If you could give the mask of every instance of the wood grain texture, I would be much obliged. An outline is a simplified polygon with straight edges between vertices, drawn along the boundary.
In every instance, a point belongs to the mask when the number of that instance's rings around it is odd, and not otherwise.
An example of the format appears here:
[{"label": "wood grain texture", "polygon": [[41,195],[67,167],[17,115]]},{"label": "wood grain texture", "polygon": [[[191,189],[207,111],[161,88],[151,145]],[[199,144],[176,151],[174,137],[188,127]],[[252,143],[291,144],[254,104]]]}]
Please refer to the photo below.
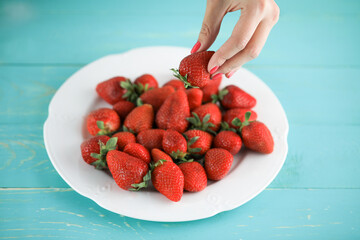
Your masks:
[{"label": "wood grain texture", "polygon": [[360,197],[360,190],[266,190],[250,202],[234,210],[221,213],[209,219],[179,223],[158,223],[133,219],[107,211],[99,207],[93,202],[68,189],[34,189],[32,190],[0,190],[0,235],[2,239],[15,237],[19,238],[32,237],[36,239],[46,238],[75,239],[173,239],[261,239],[265,237],[269,239],[322,239],[322,235],[329,239],[355,239],[360,237],[360,220],[359,213],[360,203],[352,200]]}]

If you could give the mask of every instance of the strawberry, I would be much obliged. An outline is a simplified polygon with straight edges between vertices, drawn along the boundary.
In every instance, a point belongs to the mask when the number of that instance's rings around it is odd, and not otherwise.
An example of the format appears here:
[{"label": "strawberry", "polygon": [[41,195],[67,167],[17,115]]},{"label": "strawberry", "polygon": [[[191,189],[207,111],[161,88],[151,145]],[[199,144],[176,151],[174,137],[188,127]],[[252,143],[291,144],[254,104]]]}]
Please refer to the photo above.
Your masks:
[{"label": "strawberry", "polygon": [[202,101],[203,94],[202,90],[201,90],[197,88],[190,88],[192,89],[187,89],[186,92],[189,104],[190,111],[201,105]]},{"label": "strawberry", "polygon": [[228,151],[232,154],[234,155],[238,153],[240,151],[242,144],[242,143],[241,139],[239,135],[232,131],[220,131],[222,132],[218,133],[214,139],[213,146],[216,148],[220,148],[224,149]]},{"label": "strawberry", "polygon": [[152,183],[155,188],[162,194],[170,200],[176,202],[180,201],[183,194],[184,184],[184,175],[180,169],[175,163],[171,162],[165,162],[159,161],[152,172],[151,177]]},{"label": "strawberry", "polygon": [[257,119],[257,115],[255,111],[248,109],[238,108],[235,108],[227,110],[223,116],[223,121],[227,123],[231,128],[236,128],[234,129],[240,128],[233,125],[232,122],[234,119],[235,118],[239,118],[242,123],[245,119],[245,113],[249,111],[251,112],[251,116],[249,120],[249,121],[253,121]]},{"label": "strawberry", "polygon": [[224,149],[220,148],[213,148],[208,151],[205,156],[205,168],[208,179],[213,180],[219,180],[225,177],[229,171],[231,167],[233,161],[233,157],[230,152]]},{"label": "strawberry", "polygon": [[[152,89],[158,88],[158,83],[154,76],[153,76],[150,74],[145,74],[135,79],[134,83],[138,85],[142,85],[144,89]],[[146,86],[147,84],[147,88]]]},{"label": "strawberry", "polygon": [[173,162],[172,158],[169,155],[162,151],[156,148],[155,148],[151,150],[151,154],[153,162],[155,162],[155,163],[159,161],[160,160],[166,160],[168,162]]},{"label": "strawberry", "polygon": [[109,169],[117,185],[121,188],[125,190],[137,190],[146,184],[140,184],[144,181],[149,169],[147,164],[142,160],[138,158],[132,156],[120,151],[113,150],[108,152],[106,159]]},{"label": "strawberry", "polygon": [[212,95],[216,95],[215,96],[218,94],[219,88],[220,85],[222,80],[222,76],[219,77],[215,79],[211,80],[210,80],[206,86],[200,89],[203,91],[203,97],[202,101],[205,103],[213,101],[212,100]]},{"label": "strawberry", "polygon": [[99,135],[101,136],[96,136],[84,141],[81,145],[81,153],[84,161],[89,164],[93,165],[98,169],[108,168],[107,167],[105,159],[107,152],[111,150],[117,149],[117,148],[116,144],[117,140],[116,138],[111,138],[110,140],[110,137],[103,135]]},{"label": "strawberry", "polygon": [[162,144],[163,136],[165,132],[165,130],[161,129],[149,129],[147,130],[141,131],[137,136],[136,138],[138,143],[139,143],[149,150],[149,151],[154,148],[158,148],[160,149],[162,148]]},{"label": "strawberry", "polygon": [[96,86],[96,91],[101,98],[107,102],[112,105],[120,101],[126,100],[122,96],[126,93],[126,89],[124,89],[120,86],[121,82],[128,80],[124,77],[114,77],[112,78],[107,80],[100,83]]},{"label": "strawberry", "polygon": [[216,104],[212,103],[209,103],[202,105],[195,109],[194,109],[192,113],[193,117],[186,119],[192,124],[192,128],[200,129],[205,131],[216,132],[219,128],[221,123],[221,119],[222,117],[221,112],[219,108]]},{"label": "strawberry", "polygon": [[163,87],[168,86],[169,86],[173,87],[175,91],[180,90],[185,90],[184,83],[181,81],[176,79],[172,79],[174,80],[171,80],[166,83],[165,83]]},{"label": "strawberry", "polygon": [[86,118],[87,129],[91,135],[95,136],[96,135],[105,135],[117,130],[120,126],[121,121],[119,116],[118,115],[114,110],[107,108],[103,108],[92,111]]},{"label": "strawberry", "polygon": [[154,113],[153,108],[152,106],[148,104],[144,104],[144,105],[134,108],[127,116],[124,122],[124,129],[136,133],[136,134],[142,131],[152,128],[154,120]]},{"label": "strawberry", "polygon": [[189,130],[184,133],[188,140],[188,151],[191,153],[199,154],[200,155],[204,155],[210,148],[212,143],[213,137],[212,135],[204,131],[200,130],[192,129],[194,130]]},{"label": "strawberry", "polygon": [[213,100],[213,102],[220,100],[222,106],[227,109],[236,108],[253,108],[256,104],[256,99],[252,96],[238,87],[234,85],[229,85],[219,92],[218,96],[214,95],[212,96]]},{"label": "strawberry", "polygon": [[175,92],[174,88],[170,86],[163,86],[165,87],[152,89],[144,93],[140,96],[141,101],[144,103],[149,104],[153,106],[155,112],[157,112],[161,106],[167,98],[169,96],[174,92]]},{"label": "strawberry", "polygon": [[180,63],[179,70],[172,69],[174,72],[174,76],[178,78],[183,81],[186,88],[190,86],[191,87],[199,87],[201,88],[207,85],[209,80],[210,80],[211,74],[207,71],[207,67],[210,59],[214,53],[213,51],[202,51],[204,52],[199,52],[189,55],[183,59]]},{"label": "strawberry", "polygon": [[240,126],[239,130],[238,130],[241,134],[242,139],[245,147],[254,151],[266,154],[272,153],[274,148],[274,143],[273,138],[270,131],[263,122],[255,121],[249,121],[252,112],[247,112],[245,115],[245,121],[241,122],[238,118],[235,118],[232,123],[236,126]]},{"label": "strawberry", "polygon": [[130,143],[135,143],[136,141],[135,135],[133,133],[129,132],[118,132],[111,136],[113,137],[117,137],[117,143],[119,150],[123,150],[126,145]]},{"label": "strawberry", "polygon": [[188,126],[188,122],[186,119],[190,114],[189,105],[187,97],[185,91],[180,90],[173,93],[167,98],[158,111],[156,115],[156,123],[158,128],[165,129],[173,129],[181,133],[185,131]]},{"label": "strawberry", "polygon": [[119,116],[122,122],[123,121],[124,121],[126,117],[136,106],[134,103],[124,100],[126,101],[121,101],[113,105],[113,110],[115,110]]},{"label": "strawberry", "polygon": [[184,176],[184,190],[186,190],[192,192],[198,192],[204,190],[207,185],[207,176],[205,171],[203,167],[197,162],[187,162],[179,164],[179,168],[180,168]]},{"label": "strawberry", "polygon": [[174,130],[168,129],[170,130],[166,130],[163,137],[162,146],[165,152],[170,155],[174,158],[177,159],[181,159],[185,157],[186,156],[187,148],[187,142],[185,138],[178,132]]},{"label": "strawberry", "polygon": [[141,159],[148,164],[150,163],[151,159],[149,151],[143,146],[141,144],[135,143],[130,143],[126,145],[123,151],[128,154],[134,157]]}]

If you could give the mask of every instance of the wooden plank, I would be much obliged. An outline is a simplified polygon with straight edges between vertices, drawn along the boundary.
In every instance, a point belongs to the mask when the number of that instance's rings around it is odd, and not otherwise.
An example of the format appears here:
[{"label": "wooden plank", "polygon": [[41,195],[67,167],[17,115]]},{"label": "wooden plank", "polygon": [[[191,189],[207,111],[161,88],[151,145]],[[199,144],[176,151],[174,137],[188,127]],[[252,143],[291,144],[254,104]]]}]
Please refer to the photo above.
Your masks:
[{"label": "wooden plank", "polygon": [[[351,69],[311,68],[291,68],[255,67],[248,68],[265,81],[272,89],[279,98],[283,105],[287,114],[290,124],[307,124],[348,125],[360,124],[360,105],[354,103],[360,102],[360,96],[357,91],[360,87],[360,68]],[[0,80],[1,78],[0,91],[1,95],[0,102],[0,123],[39,123],[44,122],[47,116],[47,111],[48,105],[52,97],[56,90],[69,76],[80,68],[75,66],[60,67],[56,66],[2,66],[0,69]],[[241,79],[234,79],[234,81],[241,81]]]},{"label": "wooden plank", "polygon": [[[191,48],[197,39],[205,9],[205,2],[185,0],[180,3],[172,1],[109,1],[105,2],[101,1],[74,2],[70,0],[64,1],[29,1],[19,0],[13,1],[5,0],[0,2],[0,63],[86,63],[107,54],[120,52],[133,48],[152,45],[172,45],[185,46]],[[353,0],[344,1],[340,3],[335,0],[320,0],[315,2],[310,0],[298,1],[277,0],[281,10],[280,22],[274,29],[262,54],[253,64],[311,65],[342,66],[360,66],[360,61],[358,57],[360,37],[360,32],[353,29],[360,29],[359,12],[360,2]],[[240,13],[234,13],[226,17],[223,23],[219,37],[212,48],[216,49],[229,37]]]},{"label": "wooden plank", "polygon": [[333,189],[315,190],[300,189],[296,190],[266,190],[257,197],[243,206],[231,211],[221,213],[211,218],[196,221],[179,223],[161,223],[137,220],[107,211],[98,206],[93,202],[68,189],[42,189],[24,190],[0,190],[0,239],[15,238],[34,238],[38,239],[51,237],[63,239],[104,239],[180,239],[258,239],[266,237],[268,239],[356,239],[360,238],[360,202],[355,200],[360,198],[360,190],[337,190]]}]

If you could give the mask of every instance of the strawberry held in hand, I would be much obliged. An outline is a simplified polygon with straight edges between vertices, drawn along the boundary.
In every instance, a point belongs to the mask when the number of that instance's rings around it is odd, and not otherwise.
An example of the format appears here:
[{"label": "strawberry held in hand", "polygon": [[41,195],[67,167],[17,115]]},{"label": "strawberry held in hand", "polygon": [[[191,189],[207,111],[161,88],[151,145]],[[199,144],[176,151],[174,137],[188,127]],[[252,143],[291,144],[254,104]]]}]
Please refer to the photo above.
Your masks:
[{"label": "strawberry held in hand", "polygon": [[98,84],[96,88],[96,91],[100,97],[110,104],[112,105],[120,101],[124,101],[123,95],[126,93],[126,89],[125,89],[120,86],[121,82],[125,81],[128,79],[124,77],[115,77],[110,79],[109,79]]},{"label": "strawberry held in hand", "polygon": [[263,122],[255,121],[249,121],[252,112],[247,112],[245,115],[245,121],[241,122],[237,117],[233,121],[233,125],[240,126],[239,130],[241,134],[242,139],[245,146],[246,147],[257,152],[268,154],[272,153],[274,148],[274,143],[273,138],[270,131]]},{"label": "strawberry held in hand", "polygon": [[201,88],[207,85],[210,80],[211,74],[207,71],[207,67],[210,59],[214,53],[213,51],[204,51],[200,52],[194,53],[184,58],[180,63],[179,70],[171,69],[175,72],[174,76],[178,78],[184,82],[185,87],[199,87]]},{"label": "strawberry held in hand", "polygon": [[120,122],[121,122],[120,118],[117,113],[113,110],[108,108],[102,108],[93,111],[88,115],[86,120],[87,128],[87,129],[91,135],[95,136],[96,135],[105,135],[115,131],[120,127]]}]

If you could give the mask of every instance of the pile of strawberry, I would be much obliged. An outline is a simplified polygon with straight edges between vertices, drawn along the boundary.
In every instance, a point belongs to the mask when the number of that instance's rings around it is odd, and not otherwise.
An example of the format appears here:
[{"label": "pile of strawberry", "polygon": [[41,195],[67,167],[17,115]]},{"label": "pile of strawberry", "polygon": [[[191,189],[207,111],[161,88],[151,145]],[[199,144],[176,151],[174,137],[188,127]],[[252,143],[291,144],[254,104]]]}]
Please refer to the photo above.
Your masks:
[{"label": "pile of strawberry", "polygon": [[207,185],[207,180],[219,180],[225,177],[229,171],[233,162],[233,155],[238,154],[243,144],[247,149],[266,154],[273,152],[274,143],[272,136],[267,127],[261,122],[257,121],[257,114],[252,109],[256,104],[256,99],[236,86],[230,85],[219,91],[221,78],[211,80],[206,68],[208,62],[213,52],[206,52],[194,53],[183,59],[178,70],[172,69],[180,80],[170,80],[160,88],[156,79],[151,74],[146,74],[139,77],[133,82],[124,77],[115,77],[100,83],[96,86],[96,91],[101,98],[113,106],[110,108],[103,108],[92,111],[87,117],[86,121],[87,129],[93,137],[81,143],[81,151],[84,161],[94,166],[98,169],[109,170],[118,186],[125,190],[138,190],[148,186],[149,180],[158,191],[172,201],[180,201],[184,190],[191,192],[202,191]]}]

